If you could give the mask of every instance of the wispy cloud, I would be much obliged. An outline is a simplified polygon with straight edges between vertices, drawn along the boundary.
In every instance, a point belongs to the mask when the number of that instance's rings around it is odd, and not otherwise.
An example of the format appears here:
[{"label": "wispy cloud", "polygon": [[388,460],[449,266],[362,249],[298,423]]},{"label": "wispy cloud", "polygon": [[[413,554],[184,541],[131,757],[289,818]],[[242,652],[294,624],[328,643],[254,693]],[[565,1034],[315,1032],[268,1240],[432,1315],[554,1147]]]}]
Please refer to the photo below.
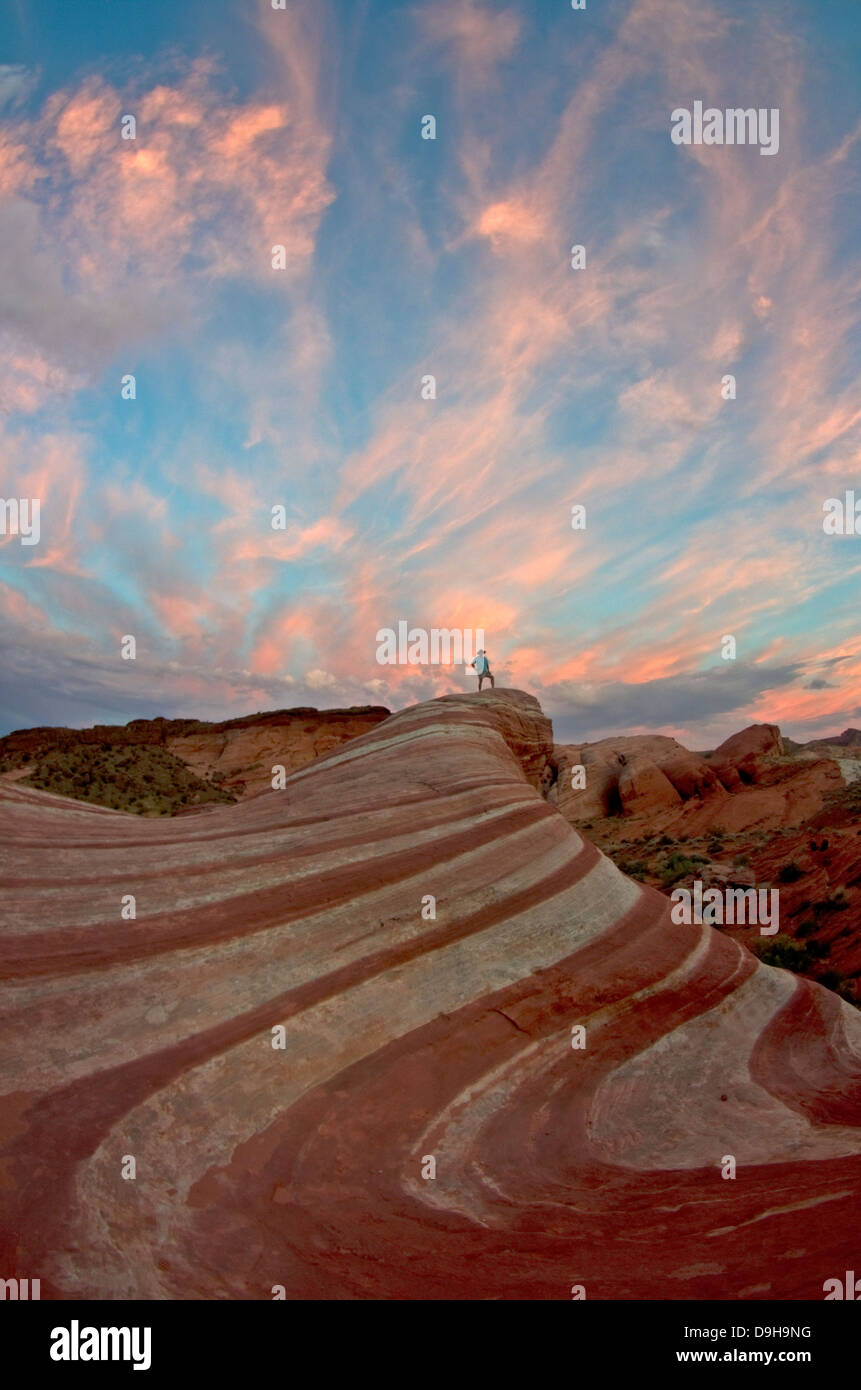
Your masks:
[{"label": "wispy cloud", "polygon": [[[861,691],[852,592],[861,564],[851,540],[822,535],[822,500],[861,483],[851,340],[858,323],[857,274],[844,233],[860,131],[828,123],[808,97],[823,60],[783,6],[733,12],[704,0],[638,0],[616,13],[454,0],[398,8],[373,0],[346,19],[327,5],[260,6],[235,27],[235,51],[179,57],[167,30],[119,76],[74,68],[35,105],[32,65],[0,71],[0,405],[12,418],[3,439],[6,495],[43,495],[43,542],[30,555],[10,540],[0,549],[6,629],[21,651],[8,707],[18,709],[28,678],[50,688],[59,720],[72,670],[80,709],[130,699],[232,712],[291,690],[307,700],[403,702],[468,685],[465,671],[379,667],[374,633],[396,623],[484,628],[498,674],[539,693],[563,728],[659,727],[715,742],[739,723],[781,717],[800,728],[848,719]],[[671,145],[669,111],[693,101],[781,107],[780,156],[739,148]],[[142,637],[135,683],[113,665],[119,633]],[[121,402],[120,377],[137,374],[137,400]],[[737,637],[737,663],[720,661],[721,638]],[[437,141],[421,140],[421,117],[437,114]],[[572,504],[587,506],[587,530],[571,529]],[[133,113],[137,140],[120,140],[120,119]],[[286,271],[271,269],[272,245],[286,247]],[[571,269],[571,247],[586,246],[586,267]],[[47,615],[49,644],[33,631],[36,613]],[[736,399],[723,399],[721,380],[735,376]],[[271,527],[273,506],[285,507],[284,529]]]}]

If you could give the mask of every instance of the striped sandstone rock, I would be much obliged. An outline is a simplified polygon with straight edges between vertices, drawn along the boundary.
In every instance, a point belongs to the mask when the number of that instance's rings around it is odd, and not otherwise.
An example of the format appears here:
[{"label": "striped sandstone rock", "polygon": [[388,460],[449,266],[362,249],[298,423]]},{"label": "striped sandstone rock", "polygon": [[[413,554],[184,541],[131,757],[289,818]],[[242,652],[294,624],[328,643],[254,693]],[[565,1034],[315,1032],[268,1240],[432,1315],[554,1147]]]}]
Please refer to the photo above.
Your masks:
[{"label": "striped sandstone rock", "polygon": [[[6,783],[0,787],[0,843],[3,847],[0,1276],[41,1277],[43,1297],[269,1299],[276,1284],[296,1298],[565,1298],[581,1283],[590,1298],[821,1298],[823,1281],[856,1266],[853,1231],[861,1171],[861,1017],[818,985],[759,965],[743,948],[708,927],[671,925],[667,898],[626,878],[539,793],[553,732],[533,697],[500,689],[413,706],[292,775],[285,789],[181,820],[142,820]],[[121,900],[135,895],[136,920],[121,919]],[[720,1177],[727,1154],[738,1160],[736,1180]],[[135,1157],[136,1179],[121,1176],[127,1155]],[[585,1048],[571,1047],[576,1026],[585,1025]]]}]

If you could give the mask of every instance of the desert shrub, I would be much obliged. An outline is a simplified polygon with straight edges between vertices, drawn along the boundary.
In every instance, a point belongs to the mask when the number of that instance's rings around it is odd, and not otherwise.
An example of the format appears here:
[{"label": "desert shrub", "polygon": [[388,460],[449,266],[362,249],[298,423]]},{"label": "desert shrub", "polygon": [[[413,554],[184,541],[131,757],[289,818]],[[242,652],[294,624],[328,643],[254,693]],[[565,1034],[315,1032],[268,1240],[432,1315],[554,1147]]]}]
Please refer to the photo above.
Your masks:
[{"label": "desert shrub", "polygon": [[617,866],[621,872],[630,877],[641,879],[647,875],[649,871],[647,862],[640,860],[623,860],[617,861]]},{"label": "desert shrub", "polygon": [[703,856],[697,855],[687,855],[676,851],[666,859],[664,863],[659,869],[659,875],[664,885],[669,885],[694,872],[698,864],[707,862]]},{"label": "desert shrub", "polygon": [[834,912],[847,910],[850,906],[849,901],[843,896],[839,889],[838,893],[827,899],[813,904],[813,911],[816,916],[826,915]]},{"label": "desert shrub", "polygon": [[780,869],[777,876],[778,882],[786,884],[792,883],[797,881],[804,876],[804,872],[794,861],[783,865]]},{"label": "desert shrub", "polygon": [[804,973],[810,965],[811,959],[808,948],[787,935],[781,934],[769,941],[760,940],[755,942],[752,949],[762,963],[768,965],[790,970],[797,973]]},{"label": "desert shrub", "polygon": [[82,743],[58,749],[43,750],[32,755],[33,783],[47,790],[87,801],[150,816],[169,814],[172,808],[188,801],[232,803],[235,799],[234,795],[198,778],[173,755],[160,748],[103,746]]}]

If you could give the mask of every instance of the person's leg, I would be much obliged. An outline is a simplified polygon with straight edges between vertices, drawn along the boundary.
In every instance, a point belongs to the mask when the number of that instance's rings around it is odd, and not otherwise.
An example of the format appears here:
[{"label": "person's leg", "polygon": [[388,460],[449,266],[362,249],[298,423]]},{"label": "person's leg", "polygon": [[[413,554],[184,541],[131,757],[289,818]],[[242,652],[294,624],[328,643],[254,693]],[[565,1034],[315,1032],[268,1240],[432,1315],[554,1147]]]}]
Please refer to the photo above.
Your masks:
[{"label": "person's leg", "polygon": [[492,673],[488,673],[489,678],[492,688],[495,688],[495,682],[494,677]]},{"label": "person's leg", "polygon": [[482,687],[482,683],[485,678],[483,673],[478,676],[478,691],[481,692]]}]

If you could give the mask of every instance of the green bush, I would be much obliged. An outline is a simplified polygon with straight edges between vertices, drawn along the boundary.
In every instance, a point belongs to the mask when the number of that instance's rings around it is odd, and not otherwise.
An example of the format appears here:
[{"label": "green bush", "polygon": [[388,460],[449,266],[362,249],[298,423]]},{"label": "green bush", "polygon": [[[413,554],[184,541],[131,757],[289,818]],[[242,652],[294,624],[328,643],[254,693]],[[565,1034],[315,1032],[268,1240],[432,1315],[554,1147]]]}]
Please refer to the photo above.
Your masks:
[{"label": "green bush", "polygon": [[697,865],[707,862],[704,856],[698,855],[687,855],[680,852],[673,852],[665,861],[658,871],[662,882],[667,886],[696,871]]},{"label": "green bush", "polygon": [[42,750],[33,758],[34,784],[46,790],[88,802],[150,816],[170,814],[173,809],[189,801],[233,803],[234,796],[197,777],[176,757],[160,747],[139,746],[114,748],[82,743]]},{"label": "green bush", "polygon": [[623,860],[617,861],[617,866],[621,872],[632,878],[641,879],[645,877],[649,871],[648,864],[642,860]]},{"label": "green bush", "polygon": [[754,943],[753,948],[754,953],[763,964],[790,970],[797,973],[804,973],[811,965],[811,954],[807,947],[785,934],[781,934],[768,941],[760,940]]}]

